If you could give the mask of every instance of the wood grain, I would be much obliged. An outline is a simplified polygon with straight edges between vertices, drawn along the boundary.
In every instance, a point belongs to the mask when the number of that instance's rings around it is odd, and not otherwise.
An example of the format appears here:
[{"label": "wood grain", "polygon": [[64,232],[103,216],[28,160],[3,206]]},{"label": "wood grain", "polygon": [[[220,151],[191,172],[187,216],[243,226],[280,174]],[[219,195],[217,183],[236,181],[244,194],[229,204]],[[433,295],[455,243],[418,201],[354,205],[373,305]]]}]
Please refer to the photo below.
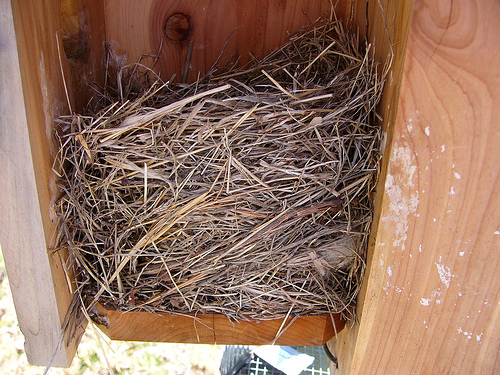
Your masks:
[{"label": "wood grain", "polygon": [[500,208],[499,194],[500,136],[499,54],[500,4],[496,1],[429,1],[415,1],[411,24],[402,84],[381,209],[381,218],[372,255],[369,261],[370,273],[367,279],[359,329],[351,367],[343,373],[366,374],[418,373],[423,374],[494,374],[500,372],[499,290]]},{"label": "wood grain", "polygon": [[[354,27],[359,31],[361,39],[366,38],[372,44],[371,48],[374,58],[382,64],[390,64],[384,88],[384,93],[377,109],[383,120],[382,124],[384,133],[381,149],[386,154],[381,163],[380,175],[374,197],[375,209],[369,242],[367,266],[364,277],[364,281],[357,300],[357,314],[358,320],[362,319],[364,301],[370,299],[366,296],[367,282],[372,274],[370,266],[381,216],[383,199],[385,192],[384,186],[389,164],[389,159],[397,115],[398,103],[406,54],[407,42],[413,5],[413,1],[373,0],[366,2],[353,2],[351,19]],[[348,324],[329,344],[338,357],[338,368],[331,367],[331,374],[349,374],[357,341],[359,328],[359,324]]]},{"label": "wood grain", "polygon": [[[106,38],[117,58],[128,63],[136,63],[143,54],[158,54],[162,55],[155,68],[166,81],[175,74],[177,82],[182,78],[189,44],[192,40],[193,46],[187,82],[195,81],[199,73],[204,75],[217,60],[222,64],[235,55],[241,55],[240,66],[250,61],[251,55],[262,58],[273,49],[287,41],[287,33],[294,31],[323,15],[329,16],[331,12],[331,4],[328,0],[306,1],[282,1],[274,0],[244,1],[224,0],[220,1],[208,0],[134,1],[111,0],[106,2],[105,14],[106,30]],[[185,14],[189,20],[190,26],[188,35],[184,40],[174,41],[167,38],[164,29],[165,23],[170,16],[177,13]],[[337,14],[341,19],[345,15],[346,2],[341,1],[336,8]],[[146,65],[151,64],[152,58],[142,60]]]},{"label": "wood grain", "polygon": [[[194,317],[177,315],[173,316],[165,313],[155,314],[144,312],[137,312],[121,313],[114,310],[107,310],[101,306],[98,306],[100,326],[98,327],[112,339],[117,340],[194,343],[229,345],[233,344],[244,345],[262,345],[271,344],[280,330],[284,319],[268,320],[263,320],[259,322],[231,322],[223,315],[206,314]],[[321,316],[306,316],[298,318],[280,335],[275,344],[280,345],[321,346],[335,335],[331,316]],[[336,330],[339,331],[345,326],[339,315],[333,315]],[[287,327],[293,321],[289,317],[283,327]]]},{"label": "wood grain", "polygon": [[60,17],[61,25],[60,33],[64,48],[63,60],[68,88],[73,108],[76,113],[82,113],[89,103],[95,103],[98,97],[96,87],[103,87],[105,71],[104,67],[105,55],[103,42],[105,38],[104,4],[102,0],[62,0]]},{"label": "wood grain", "polygon": [[[500,374],[499,284],[500,212],[499,193],[500,53],[498,49],[500,5],[496,0],[472,1],[461,0],[417,1],[373,0],[340,3],[337,14],[345,18],[352,5],[354,25],[371,38],[381,61],[390,52],[389,36],[396,55],[380,111],[386,120],[387,142],[381,184],[376,197],[376,211],[367,275],[359,299],[359,326],[344,330],[335,342],[344,374],[455,373]],[[26,349],[30,363],[47,364],[58,339],[60,324],[70,300],[59,259],[46,256],[54,230],[49,207],[56,193],[51,167],[54,150],[51,145],[52,118],[68,111],[61,75],[55,35],[61,26],[60,1],[13,2],[12,6],[18,49],[15,44],[9,3],[1,2],[2,49],[0,82],[2,110],[0,145],[1,241],[21,327],[26,337]],[[133,63],[144,53],[161,53],[158,68],[165,79],[182,76],[189,42],[193,44],[188,81],[207,71],[227,44],[221,62],[238,52],[248,62],[248,52],[260,57],[284,41],[287,31],[292,31],[330,10],[330,2],[235,1],[110,1],[76,2],[68,5],[71,15],[71,34],[76,35],[74,12],[93,15],[77,27],[87,36],[88,56],[62,62],[74,108],[84,105],[81,84],[102,80],[102,40],[107,39],[117,57]],[[158,317],[107,312],[109,328],[102,327],[113,338],[197,342],[199,337],[219,343],[266,343],[273,339],[282,322],[233,327],[223,322],[224,317],[206,317],[207,328],[189,318],[182,324],[168,316]],[[314,336],[326,340],[331,332],[327,321],[295,323],[282,337],[282,344],[297,344]],[[177,11],[189,16],[191,27],[186,39],[176,42],[163,39],[163,25],[169,15]],[[57,353],[57,365],[70,363],[75,346]],[[311,334],[310,326],[321,330]]]},{"label": "wood grain", "polygon": [[[68,347],[62,346],[56,351],[60,336],[60,329],[69,301],[69,294],[63,279],[52,272],[57,269],[62,276],[59,260],[47,257],[47,243],[50,238],[45,236],[51,224],[48,218],[49,193],[50,187],[48,173],[50,166],[46,127],[51,125],[43,110],[51,107],[50,98],[43,95],[42,90],[57,90],[57,87],[41,87],[41,79],[47,80],[52,66],[46,58],[51,54],[45,43],[38,45],[36,24],[29,25],[29,20],[38,11],[37,6],[23,6],[26,18],[25,22],[16,21],[16,30],[20,42],[18,51],[14,29],[13,14],[10,2],[2,1],[0,5],[0,34],[1,38],[0,71],[0,207],[0,240],[20,328],[25,337],[25,350],[30,364],[46,365],[55,352],[53,364],[57,366],[68,366],[77,350],[74,342]],[[28,45],[33,55],[19,63],[18,54],[26,57]],[[47,42],[55,42],[55,28]],[[18,4],[13,2],[14,16],[19,10]],[[32,121],[37,121],[41,126],[35,130]],[[21,71],[23,76],[23,85],[21,81]]]},{"label": "wood grain", "polygon": [[[19,322],[25,337],[26,353],[30,364],[47,365],[60,341],[61,327],[72,297],[69,291],[61,261],[66,254],[46,255],[54,239],[55,224],[51,206],[58,194],[55,178],[52,168],[55,152],[53,139],[54,131],[54,118],[70,112],[61,67],[65,75],[71,109],[79,111],[92,95],[88,86],[102,81],[103,6],[101,1],[94,0],[83,3],[78,0],[65,0],[61,7],[58,0],[47,0],[27,3],[12,0],[12,9],[6,2],[2,2],[2,14],[6,14],[6,27],[1,29],[10,49],[2,50],[2,56],[7,61],[2,66],[2,78],[7,81],[1,86],[9,91],[0,96],[6,115],[2,117],[2,168],[0,172],[2,184],[2,244]],[[61,40],[65,33],[85,37],[85,50],[68,63]],[[69,347],[60,346],[52,363],[55,366],[69,366],[76,350],[77,342],[73,341]],[[92,20],[87,16],[92,13]]]}]

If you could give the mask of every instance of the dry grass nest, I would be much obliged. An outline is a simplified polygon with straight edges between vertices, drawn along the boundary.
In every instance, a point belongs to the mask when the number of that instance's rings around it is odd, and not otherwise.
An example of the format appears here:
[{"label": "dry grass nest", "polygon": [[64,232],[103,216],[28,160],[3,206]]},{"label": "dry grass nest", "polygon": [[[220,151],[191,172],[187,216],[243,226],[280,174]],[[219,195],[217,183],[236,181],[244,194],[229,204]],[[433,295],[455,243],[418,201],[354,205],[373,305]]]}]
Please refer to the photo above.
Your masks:
[{"label": "dry grass nest", "polygon": [[164,83],[140,63],[125,67],[107,66],[107,86],[101,90],[100,107],[90,114],[65,116],[58,120],[60,146],[56,166],[62,194],[55,207],[60,219],[55,251],[68,250],[67,272],[72,275],[77,298],[88,310],[97,302],[121,311],[145,311],[184,314],[218,313],[235,320],[259,320],[307,314],[342,313],[347,320],[353,317],[353,306],[363,272],[367,239],[372,219],[372,194],[377,175],[381,132],[375,109],[381,95],[384,73],[370,57],[370,49],[340,23],[322,20],[291,35],[287,43],[263,59],[242,68],[216,67],[192,84]]}]

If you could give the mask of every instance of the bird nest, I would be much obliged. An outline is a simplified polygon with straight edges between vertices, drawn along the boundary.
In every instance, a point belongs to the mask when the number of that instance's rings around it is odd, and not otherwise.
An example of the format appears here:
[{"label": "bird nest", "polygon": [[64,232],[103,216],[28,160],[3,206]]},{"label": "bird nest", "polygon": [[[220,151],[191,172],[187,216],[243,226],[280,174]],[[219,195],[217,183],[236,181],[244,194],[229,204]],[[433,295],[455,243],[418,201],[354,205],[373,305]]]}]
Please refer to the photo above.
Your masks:
[{"label": "bird nest", "polygon": [[217,313],[235,320],[273,319],[293,315],[342,313],[346,319],[352,318],[354,301],[360,285],[372,215],[372,194],[379,166],[381,129],[375,108],[381,96],[383,81],[365,43],[360,46],[356,35],[344,30],[342,23],[322,20],[291,35],[287,43],[266,57],[243,68],[215,68],[192,84],[177,84],[159,81],[153,72],[139,63],[126,67],[108,66],[107,86],[102,90],[101,107],[86,115],[65,116],[59,119],[57,171],[62,194],[55,207],[60,219],[55,250],[67,249],[69,255],[65,269],[72,275],[77,297],[88,309],[97,303],[122,311],[143,311],[188,314]]}]

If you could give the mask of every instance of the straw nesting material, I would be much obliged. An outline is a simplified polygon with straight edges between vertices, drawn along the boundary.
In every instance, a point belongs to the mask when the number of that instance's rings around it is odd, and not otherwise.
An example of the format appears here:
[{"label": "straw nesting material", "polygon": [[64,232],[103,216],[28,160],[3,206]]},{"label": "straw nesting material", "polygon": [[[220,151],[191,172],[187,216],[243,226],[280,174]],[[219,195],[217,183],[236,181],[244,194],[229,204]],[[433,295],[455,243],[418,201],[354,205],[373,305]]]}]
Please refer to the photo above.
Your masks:
[{"label": "straw nesting material", "polygon": [[119,70],[119,85],[106,88],[106,93],[115,92],[107,107],[93,114],[68,116],[60,119],[61,196],[55,208],[61,218],[57,249],[67,248],[70,255],[68,268],[74,271],[78,293],[90,304],[98,302],[122,311],[143,310],[155,312],[224,314],[232,319],[261,320],[291,315],[341,313],[350,318],[363,269],[366,244],[372,216],[371,194],[378,169],[380,128],[374,109],[380,98],[382,83],[376,72],[376,65],[357,43],[356,36],[343,30],[341,22],[321,21],[290,36],[289,42],[250,67],[211,73],[189,86],[158,82],[133,91],[138,81],[137,71]]}]

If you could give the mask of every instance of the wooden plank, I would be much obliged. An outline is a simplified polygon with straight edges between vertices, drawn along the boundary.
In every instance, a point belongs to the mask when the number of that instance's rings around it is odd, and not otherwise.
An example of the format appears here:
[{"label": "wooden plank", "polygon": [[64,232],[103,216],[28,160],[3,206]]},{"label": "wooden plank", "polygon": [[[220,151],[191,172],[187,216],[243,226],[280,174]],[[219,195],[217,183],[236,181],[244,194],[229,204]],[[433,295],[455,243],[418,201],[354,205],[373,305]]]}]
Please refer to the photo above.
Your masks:
[{"label": "wooden plank", "polygon": [[370,276],[367,280],[359,330],[351,367],[343,373],[360,374],[382,373],[459,374],[465,373],[492,374],[500,372],[499,288],[500,210],[499,192],[500,136],[499,54],[500,4],[496,1],[429,1],[415,2],[410,29],[405,66],[383,199],[381,203],[381,219],[372,256],[369,260]]},{"label": "wooden plank", "polygon": [[[366,2],[352,2],[352,26],[360,33],[360,39],[367,38],[371,45],[374,58],[382,64],[391,63],[385,84],[383,96],[377,110],[383,119],[382,127],[384,136],[381,147],[386,156],[382,160],[379,180],[376,189],[374,199],[374,215],[369,242],[367,266],[364,277],[364,281],[357,300],[357,314],[358,322],[362,319],[363,305],[365,300],[367,283],[371,273],[371,260],[381,216],[385,179],[387,173],[392,142],[396,119],[400,89],[404,66],[413,1],[373,0]],[[338,368],[331,367],[331,374],[349,374],[358,337],[359,324],[348,324],[329,344],[338,359]]]},{"label": "wooden plank", "polygon": [[[232,322],[222,315],[207,314],[194,317],[168,314],[164,313],[153,314],[145,312],[134,312],[122,313],[115,310],[107,310],[101,306],[98,306],[100,329],[113,340],[196,343],[228,345],[234,344],[243,345],[262,345],[271,344],[280,331],[284,319],[264,320],[257,322]],[[335,334],[331,316],[306,316],[297,318],[290,326],[279,335],[276,344],[281,345],[293,345],[316,346],[322,345],[330,339]],[[344,324],[339,315],[333,315],[336,330],[340,331]],[[288,317],[285,327],[292,323],[292,319]]]},{"label": "wooden plank", "polygon": [[[59,288],[61,294],[66,292],[63,279],[52,278],[51,267],[61,266],[56,262],[50,265],[44,234],[44,226],[35,176],[35,168],[41,168],[40,163],[34,163],[32,159],[27,112],[32,106],[25,106],[15,37],[11,4],[7,1],[0,1],[0,31],[2,43],[0,58],[0,189],[0,205],[1,209],[0,226],[0,239],[20,328],[25,337],[25,350],[30,364],[46,365],[55,352],[53,364],[57,366],[67,366],[71,361],[76,349],[74,342],[70,347],[62,346],[56,351],[56,347],[59,343],[61,322],[64,317],[67,300],[60,299],[53,287]],[[36,70],[42,69],[41,65],[37,65]],[[44,101],[39,101],[39,109]],[[45,130],[43,124],[42,135]]]},{"label": "wooden plank", "polygon": [[[216,61],[223,63],[236,54],[241,54],[240,66],[247,63],[252,55],[261,58],[287,40],[287,33],[292,32],[323,15],[329,16],[331,11],[331,2],[327,0],[309,1],[240,1],[236,4],[233,0],[212,1],[208,0],[134,1],[111,0],[106,2],[106,37],[118,60],[134,63],[145,53],[160,54],[155,70],[160,71],[163,79],[168,80],[175,74],[177,83],[182,79],[190,42],[192,42],[192,52],[188,77],[187,82],[195,81],[199,73],[204,75]],[[165,23],[170,16],[177,13],[183,13],[189,20],[189,33],[183,40],[174,41],[167,38],[164,29]],[[345,15],[347,2],[341,1],[337,6],[337,14],[341,19]],[[152,64],[152,57],[142,60],[147,65]]]},{"label": "wooden plank", "polygon": [[[27,3],[12,0],[12,8],[8,1],[2,1],[2,22],[6,23],[2,30],[2,41],[8,41],[8,48],[2,47],[2,81],[2,88],[8,88],[8,93],[2,94],[2,110],[6,112],[2,117],[2,166],[0,172],[2,183],[2,244],[19,322],[26,339],[26,353],[30,364],[47,365],[60,342],[60,327],[65,317],[72,297],[69,291],[61,262],[65,254],[46,255],[54,238],[55,224],[51,206],[58,194],[55,178],[52,168],[55,152],[53,139],[54,127],[53,118],[70,113],[61,71],[61,64],[67,78],[67,87],[73,110],[78,110],[88,101],[90,88],[82,88],[82,83],[91,85],[98,81],[102,65],[103,15],[103,5],[101,0],[94,0],[83,3],[78,0],[65,0],[64,3],[75,2],[71,8],[79,14],[73,14],[73,19],[78,18],[87,53],[68,62],[62,47],[58,50],[57,39],[63,37],[68,28],[61,29],[61,20],[67,16],[57,0],[47,0]],[[69,366],[76,350],[78,340],[73,340],[69,346],[62,345],[56,352],[52,365],[64,367]]]}]

